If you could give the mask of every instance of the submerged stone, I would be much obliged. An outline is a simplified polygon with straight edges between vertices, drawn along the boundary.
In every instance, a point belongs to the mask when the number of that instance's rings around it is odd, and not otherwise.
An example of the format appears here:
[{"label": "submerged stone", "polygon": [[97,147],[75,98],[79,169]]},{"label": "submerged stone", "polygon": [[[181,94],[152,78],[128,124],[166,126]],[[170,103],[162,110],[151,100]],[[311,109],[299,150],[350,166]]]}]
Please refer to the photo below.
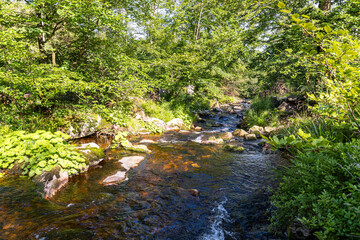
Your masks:
[{"label": "submerged stone", "polygon": [[241,146],[236,146],[228,144],[226,145],[223,147],[224,149],[225,150],[233,152],[238,152],[240,153],[244,151],[246,149]]},{"label": "submerged stone", "polygon": [[144,160],[146,158],[143,156],[132,156],[128,157],[124,157],[120,160],[119,161],[122,165],[127,171],[138,166],[140,163],[140,162]]},{"label": "submerged stone", "polygon": [[125,180],[126,176],[126,171],[119,171],[115,174],[107,177],[103,180],[103,183],[107,185],[110,184],[114,184],[119,182]]}]

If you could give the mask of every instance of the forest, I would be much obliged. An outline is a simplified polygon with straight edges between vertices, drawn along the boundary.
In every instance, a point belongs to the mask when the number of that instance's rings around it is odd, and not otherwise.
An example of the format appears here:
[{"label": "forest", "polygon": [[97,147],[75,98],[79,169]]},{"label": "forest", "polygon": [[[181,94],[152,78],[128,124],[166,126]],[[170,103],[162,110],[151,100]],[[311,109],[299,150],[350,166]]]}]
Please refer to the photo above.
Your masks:
[{"label": "forest", "polygon": [[[0,194],[2,181],[11,175],[11,169],[20,168],[19,174],[32,180],[56,169],[62,169],[70,176],[81,175],[90,163],[73,145],[73,139],[82,137],[84,127],[96,129],[91,133],[113,139],[113,143],[128,150],[142,151],[131,144],[131,137],[146,131],[155,135],[165,134],[166,127],[146,119],[155,118],[165,122],[181,118],[185,130],[194,129],[205,112],[243,100],[251,103],[236,128],[251,132],[253,126],[273,128],[277,130],[267,135],[260,131],[265,147],[283,156],[285,163],[277,173],[278,186],[271,188],[268,232],[291,239],[360,239],[360,0],[265,0],[261,1],[243,0],[61,0],[1,0],[0,5]],[[0,228],[6,229],[0,218]],[[51,237],[45,239],[71,239]],[[143,114],[150,117],[138,117]]]}]

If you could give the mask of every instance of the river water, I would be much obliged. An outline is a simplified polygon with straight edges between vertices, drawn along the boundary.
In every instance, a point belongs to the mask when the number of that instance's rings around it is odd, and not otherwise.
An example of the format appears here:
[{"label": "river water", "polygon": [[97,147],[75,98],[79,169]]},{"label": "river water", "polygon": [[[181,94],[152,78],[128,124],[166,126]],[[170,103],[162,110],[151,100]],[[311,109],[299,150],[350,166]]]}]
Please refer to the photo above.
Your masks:
[{"label": "river water", "polygon": [[[120,149],[106,150],[106,159],[99,165],[90,169],[87,173],[72,178],[69,184],[50,201],[43,199],[32,182],[25,178],[13,176],[0,180],[0,239],[178,239],[218,240],[227,239],[283,239],[272,235],[267,231],[270,205],[267,188],[274,185],[274,169],[278,168],[281,159],[273,154],[264,154],[258,144],[259,140],[244,142],[245,152],[235,153],[224,151],[221,146],[198,144],[204,139],[219,132],[232,131],[235,127],[239,117],[236,113],[225,115],[218,114],[207,116],[207,122],[203,123],[204,131],[198,132],[173,132],[158,136],[143,136],[132,138],[133,143],[143,139],[152,139],[157,143],[147,145],[152,151],[138,167],[130,171],[126,180],[117,185],[103,185],[102,180],[123,168],[117,161],[125,156],[140,155]],[[210,126],[211,121],[217,123]]]}]

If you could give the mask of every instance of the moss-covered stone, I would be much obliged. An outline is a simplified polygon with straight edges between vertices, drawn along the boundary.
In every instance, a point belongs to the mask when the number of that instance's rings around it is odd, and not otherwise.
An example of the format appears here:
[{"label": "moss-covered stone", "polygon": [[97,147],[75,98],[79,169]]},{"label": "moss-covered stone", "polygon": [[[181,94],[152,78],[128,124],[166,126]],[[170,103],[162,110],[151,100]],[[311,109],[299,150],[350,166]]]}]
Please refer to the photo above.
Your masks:
[{"label": "moss-covered stone", "polygon": [[89,144],[84,144],[77,147],[79,151],[80,152],[84,155],[87,160],[86,164],[92,166],[97,165],[105,156],[104,149],[100,148],[97,144],[93,143]]},{"label": "moss-covered stone", "polygon": [[234,152],[238,152],[240,153],[244,151],[246,149],[241,146],[237,146],[228,144],[224,146],[223,149],[227,151]]}]

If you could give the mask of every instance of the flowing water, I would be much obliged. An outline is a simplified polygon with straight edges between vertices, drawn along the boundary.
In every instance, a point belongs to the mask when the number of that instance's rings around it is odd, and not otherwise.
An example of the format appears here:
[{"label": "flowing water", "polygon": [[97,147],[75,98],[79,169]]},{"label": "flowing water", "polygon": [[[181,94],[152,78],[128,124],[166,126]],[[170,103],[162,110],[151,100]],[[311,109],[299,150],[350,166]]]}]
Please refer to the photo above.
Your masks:
[{"label": "flowing water", "polygon": [[117,161],[125,156],[140,155],[119,149],[107,150],[105,160],[99,165],[90,169],[87,173],[72,178],[69,184],[51,201],[42,199],[35,185],[25,178],[12,176],[0,180],[0,239],[197,239],[202,240],[217,239],[282,239],[273,236],[267,232],[269,203],[267,187],[274,184],[273,170],[277,168],[281,159],[274,154],[264,154],[256,141],[245,142],[244,146],[247,150],[243,153],[233,153],[222,150],[221,146],[198,144],[202,140],[215,133],[234,129],[239,118],[236,114],[218,115],[208,117],[208,121],[219,122],[215,127],[208,126],[203,132],[189,132],[185,131],[157,136],[144,136],[133,139],[134,143],[142,139],[152,139],[158,142],[148,146],[152,151],[138,167],[130,171],[126,180],[117,185],[104,186],[101,180],[123,168]]}]

